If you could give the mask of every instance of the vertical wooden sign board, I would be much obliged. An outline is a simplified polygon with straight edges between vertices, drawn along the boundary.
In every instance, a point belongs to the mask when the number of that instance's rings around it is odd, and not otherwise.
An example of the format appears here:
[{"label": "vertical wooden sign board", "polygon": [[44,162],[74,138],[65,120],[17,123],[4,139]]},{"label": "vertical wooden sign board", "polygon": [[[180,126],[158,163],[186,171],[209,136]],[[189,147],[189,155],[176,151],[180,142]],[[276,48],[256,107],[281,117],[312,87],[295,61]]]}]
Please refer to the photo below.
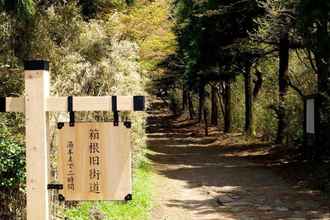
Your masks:
[{"label": "vertical wooden sign board", "polygon": [[[318,100],[317,95],[313,95],[311,96],[307,96],[304,101],[305,105],[305,117],[304,124],[305,142],[305,146],[309,148],[314,146],[316,144],[316,140],[318,129],[319,118],[318,111]],[[310,149],[307,150],[310,151]]]},{"label": "vertical wooden sign board", "polygon": [[309,134],[315,134],[315,99],[307,99],[306,102],[306,133]]},{"label": "vertical wooden sign board", "polygon": [[75,123],[74,127],[70,127],[68,123],[65,123],[63,128],[59,129],[59,162],[58,164],[59,178],[63,185],[63,194],[66,200],[125,200],[132,192],[131,165],[131,154],[130,129],[121,124],[115,127],[112,122],[106,123],[82,123]]}]

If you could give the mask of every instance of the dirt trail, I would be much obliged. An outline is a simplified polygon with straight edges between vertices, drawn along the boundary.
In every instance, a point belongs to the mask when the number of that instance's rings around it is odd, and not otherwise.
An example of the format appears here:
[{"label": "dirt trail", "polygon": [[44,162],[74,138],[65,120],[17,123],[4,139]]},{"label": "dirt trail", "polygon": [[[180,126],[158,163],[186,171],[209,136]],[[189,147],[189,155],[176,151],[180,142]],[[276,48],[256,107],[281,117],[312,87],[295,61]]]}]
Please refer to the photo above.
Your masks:
[{"label": "dirt trail", "polygon": [[206,138],[191,132],[192,126],[169,116],[165,111],[160,110],[149,112],[148,125],[148,147],[150,151],[148,157],[153,163],[156,172],[155,177],[155,205],[152,215],[152,220],[242,220],[267,220],[284,219],[293,220],[316,219],[330,219],[330,208],[326,200],[321,198],[318,192],[299,189],[287,183],[268,168],[263,165],[253,163],[245,159],[233,156],[233,152],[241,148],[228,147],[225,143],[221,143],[221,138],[213,136]]}]

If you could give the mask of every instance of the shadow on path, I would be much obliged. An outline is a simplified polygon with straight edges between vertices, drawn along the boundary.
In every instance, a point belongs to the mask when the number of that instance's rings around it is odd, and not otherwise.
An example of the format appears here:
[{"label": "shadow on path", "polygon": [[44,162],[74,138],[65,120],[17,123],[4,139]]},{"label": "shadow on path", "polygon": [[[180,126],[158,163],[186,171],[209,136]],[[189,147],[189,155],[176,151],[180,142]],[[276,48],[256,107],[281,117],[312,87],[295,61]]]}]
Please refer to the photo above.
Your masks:
[{"label": "shadow on path", "polygon": [[[275,174],[267,166],[250,162],[244,158],[250,149],[256,150],[265,148],[264,144],[247,144],[233,143],[229,145],[222,142],[223,135],[219,132],[207,137],[195,134],[194,129],[199,129],[195,122],[187,122],[168,115],[164,110],[150,112],[148,120],[148,148],[150,152],[147,156],[152,162],[158,175],[156,179],[157,197],[158,204],[153,211],[153,219],[196,219],[200,220],[206,219],[210,220],[215,219],[293,219],[330,219],[329,205],[326,200],[321,198],[318,192],[297,189],[295,186],[291,186]],[[240,156],[236,154],[241,152],[246,152]]]}]

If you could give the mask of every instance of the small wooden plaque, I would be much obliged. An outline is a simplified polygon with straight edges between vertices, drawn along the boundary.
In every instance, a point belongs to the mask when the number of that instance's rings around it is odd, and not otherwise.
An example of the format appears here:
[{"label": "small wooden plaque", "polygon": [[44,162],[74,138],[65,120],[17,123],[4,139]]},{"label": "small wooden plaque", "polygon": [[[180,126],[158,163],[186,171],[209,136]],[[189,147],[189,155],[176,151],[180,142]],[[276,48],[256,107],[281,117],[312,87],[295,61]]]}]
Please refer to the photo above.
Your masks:
[{"label": "small wooden plaque", "polygon": [[75,123],[75,127],[69,127],[69,123],[65,123],[63,128],[59,129],[59,157],[58,166],[59,180],[63,185],[63,189],[62,193],[66,200],[124,200],[127,195],[132,193],[131,162],[131,152],[130,129],[121,124],[115,127],[112,122],[102,123]]},{"label": "small wooden plaque", "polygon": [[315,99],[311,98],[306,100],[306,133],[309,134],[315,134]]}]

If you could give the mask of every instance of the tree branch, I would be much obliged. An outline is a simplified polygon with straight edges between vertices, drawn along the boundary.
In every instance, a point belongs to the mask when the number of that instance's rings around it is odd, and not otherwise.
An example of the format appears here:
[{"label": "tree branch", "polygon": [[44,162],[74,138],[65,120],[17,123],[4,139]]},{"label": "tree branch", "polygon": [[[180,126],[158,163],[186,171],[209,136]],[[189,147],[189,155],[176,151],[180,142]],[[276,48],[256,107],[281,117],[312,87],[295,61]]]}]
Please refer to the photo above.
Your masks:
[{"label": "tree branch", "polygon": [[318,73],[318,69],[317,69],[312,57],[311,51],[309,50],[307,50],[307,52],[308,58],[312,68],[317,75]]},{"label": "tree branch", "polygon": [[293,85],[290,79],[288,79],[287,82],[288,82],[288,86],[289,86],[297,92],[301,97],[302,98],[306,97],[305,96],[301,89],[300,90],[297,86]]}]

